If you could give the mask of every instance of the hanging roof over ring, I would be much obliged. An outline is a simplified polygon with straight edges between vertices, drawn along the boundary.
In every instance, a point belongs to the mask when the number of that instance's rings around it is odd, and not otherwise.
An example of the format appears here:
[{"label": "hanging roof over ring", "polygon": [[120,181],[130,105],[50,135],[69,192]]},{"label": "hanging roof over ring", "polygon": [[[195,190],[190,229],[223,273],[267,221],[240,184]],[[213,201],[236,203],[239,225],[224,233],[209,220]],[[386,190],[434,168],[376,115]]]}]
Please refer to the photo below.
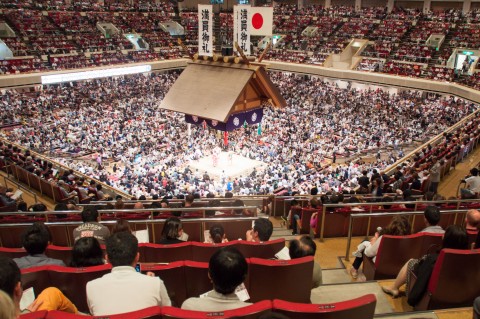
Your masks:
[{"label": "hanging roof over ring", "polygon": [[266,101],[275,107],[286,107],[286,102],[267,74],[265,68],[265,64],[255,63],[251,64],[199,60],[190,62],[173,85],[162,101],[160,107],[165,109],[226,123],[230,115],[261,107]]}]

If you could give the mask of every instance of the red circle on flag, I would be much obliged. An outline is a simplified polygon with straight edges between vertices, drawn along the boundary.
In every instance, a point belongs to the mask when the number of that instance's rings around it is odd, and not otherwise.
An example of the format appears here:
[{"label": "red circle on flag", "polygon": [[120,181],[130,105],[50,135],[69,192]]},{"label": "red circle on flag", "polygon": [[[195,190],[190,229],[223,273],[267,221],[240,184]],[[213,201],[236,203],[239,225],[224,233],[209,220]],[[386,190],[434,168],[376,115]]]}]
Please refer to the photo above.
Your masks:
[{"label": "red circle on flag", "polygon": [[255,29],[261,29],[263,25],[263,18],[261,14],[259,13],[255,13],[252,18],[252,24]]}]

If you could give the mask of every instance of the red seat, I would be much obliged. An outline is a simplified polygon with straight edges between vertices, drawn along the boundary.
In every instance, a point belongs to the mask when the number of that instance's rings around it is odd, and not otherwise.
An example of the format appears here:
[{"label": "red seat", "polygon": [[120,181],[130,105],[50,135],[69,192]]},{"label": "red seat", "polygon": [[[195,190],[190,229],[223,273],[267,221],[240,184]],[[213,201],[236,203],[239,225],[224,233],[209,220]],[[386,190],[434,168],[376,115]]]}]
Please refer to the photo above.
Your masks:
[{"label": "red seat", "polygon": [[[75,268],[56,266],[44,266],[28,268],[22,270],[22,284],[24,288],[34,287],[35,294],[37,295],[47,287],[56,287],[64,293],[66,297],[70,299],[75,304],[79,311],[88,313],[88,308],[85,289],[87,282],[103,276],[105,274],[109,273],[111,269],[111,265],[105,265],[83,268]],[[81,289],[78,287],[84,287]]]},{"label": "red seat", "polygon": [[132,312],[114,315],[100,316],[88,316],[80,314],[72,314],[59,311],[49,311],[45,318],[48,319],[101,319],[99,318],[106,319],[162,319],[161,311],[161,307],[154,306],[151,307]]},{"label": "red seat", "polygon": [[269,260],[254,258],[249,258],[249,278],[247,286],[252,302],[257,302],[263,300],[281,299],[293,302],[301,302],[306,303],[310,302],[310,293],[312,284],[313,268],[313,257],[309,256],[292,260]]},{"label": "red seat", "polygon": [[464,307],[471,307],[475,298],[480,295],[480,250],[465,250],[443,249],[440,253],[433,269],[428,285],[427,289],[419,303],[413,308],[416,310],[425,310]]},{"label": "red seat", "polygon": [[373,318],[376,305],[376,298],[374,294],[369,294],[358,298],[346,301],[328,304],[310,304],[294,303],[281,300],[273,300],[273,311],[284,314],[291,319],[349,319],[353,318],[358,319],[369,319]]},{"label": "red seat", "polygon": [[155,244],[144,243],[146,244],[140,244],[139,248],[140,250],[140,262],[158,262],[165,263],[177,261],[187,260],[191,260],[191,245],[189,241],[184,243],[174,244],[167,245]]},{"label": "red seat", "polygon": [[164,319],[223,319],[227,318],[248,319],[257,319],[261,315],[267,312],[271,311],[272,303],[270,300],[263,300],[252,305],[241,308],[230,310],[214,312],[206,312],[186,310],[181,309],[172,307],[162,307],[162,314]]},{"label": "red seat", "polygon": [[[302,234],[309,234],[310,232],[310,220],[312,215],[316,212],[320,215],[317,215],[318,220],[322,219],[321,218],[321,209],[306,208],[302,208],[301,210],[299,224],[299,233]],[[292,215],[293,217],[293,213],[292,211]]]},{"label": "red seat", "polygon": [[21,248],[22,247],[21,238],[21,234],[31,225],[31,221],[29,224],[19,225],[14,225],[3,228],[0,232],[0,240],[2,244],[3,247],[17,248]]},{"label": "red seat", "polygon": [[252,220],[238,220],[233,217],[231,219],[211,222],[205,222],[205,229],[210,229],[211,226],[215,224],[220,224],[224,229],[226,237],[230,240],[242,239],[246,240],[246,231],[252,228]]},{"label": "red seat", "polygon": [[154,265],[142,264],[141,269],[142,272],[146,272],[148,271],[153,272],[157,276],[163,281],[165,285],[173,306],[180,307],[183,302],[187,298],[184,261],[176,261],[168,264],[160,265]]},{"label": "red seat", "polygon": [[19,258],[28,255],[28,253],[22,248],[12,248],[0,247],[0,255],[6,256],[13,259],[14,258]]},{"label": "red seat", "polygon": [[278,239],[265,242],[240,241],[239,242],[238,248],[245,258],[256,258],[271,259],[275,257],[275,254],[285,247],[285,241],[286,240],[283,238]]},{"label": "red seat", "polygon": [[363,271],[368,281],[369,280],[374,280],[395,278],[402,266],[411,258],[419,258],[428,253],[432,245],[441,244],[443,234],[418,233],[416,234],[405,236],[397,236],[383,235],[377,254],[375,264],[372,258],[364,256]]},{"label": "red seat", "polygon": [[223,247],[234,247],[238,248],[238,241],[231,241],[231,242],[216,244],[207,243],[191,242],[191,260],[199,262],[209,262],[211,256],[219,249]]},{"label": "red seat", "polygon": [[20,315],[19,319],[43,319],[47,317],[48,312],[45,310],[41,311],[38,311],[24,314]]},{"label": "red seat", "polygon": [[213,285],[208,275],[208,262],[201,262],[185,261],[184,268],[185,277],[186,293],[186,298],[197,297],[204,293],[209,291],[213,289]]},{"label": "red seat", "polygon": [[57,246],[53,245],[49,245],[46,250],[45,253],[48,257],[61,260],[67,265],[70,263],[72,254],[72,248],[70,247]]}]

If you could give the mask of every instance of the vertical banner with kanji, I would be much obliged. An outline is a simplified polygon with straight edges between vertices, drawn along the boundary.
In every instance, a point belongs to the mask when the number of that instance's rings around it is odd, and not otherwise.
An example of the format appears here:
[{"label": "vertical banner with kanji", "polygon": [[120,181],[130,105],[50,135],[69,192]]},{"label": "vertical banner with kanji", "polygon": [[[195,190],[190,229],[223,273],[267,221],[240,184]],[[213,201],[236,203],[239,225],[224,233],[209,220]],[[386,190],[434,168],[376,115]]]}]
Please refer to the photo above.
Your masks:
[{"label": "vertical banner with kanji", "polygon": [[246,55],[251,55],[250,48],[249,11],[250,5],[241,5],[239,6],[234,6],[234,42],[237,42],[240,47]]},{"label": "vertical banner with kanji", "polygon": [[198,4],[198,19],[199,25],[198,30],[199,34],[198,43],[198,54],[202,56],[213,56],[213,34],[212,30],[213,22],[213,14],[212,5],[202,5]]}]

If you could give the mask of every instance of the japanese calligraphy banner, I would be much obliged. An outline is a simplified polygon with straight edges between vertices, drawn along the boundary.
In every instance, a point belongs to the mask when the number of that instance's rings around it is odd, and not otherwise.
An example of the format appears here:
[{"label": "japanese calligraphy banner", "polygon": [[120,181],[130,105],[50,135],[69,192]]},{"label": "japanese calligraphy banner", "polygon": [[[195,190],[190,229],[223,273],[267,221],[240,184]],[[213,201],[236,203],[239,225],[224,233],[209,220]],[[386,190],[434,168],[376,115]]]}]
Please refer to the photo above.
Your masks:
[{"label": "japanese calligraphy banner", "polygon": [[[250,5],[240,5],[238,6],[234,6],[234,42],[237,42],[240,47],[244,51],[245,55],[251,55],[250,48],[250,42],[249,11]],[[234,50],[236,51],[235,45]]]},{"label": "japanese calligraphy banner", "polygon": [[213,34],[212,30],[213,22],[213,14],[212,5],[202,5],[198,4],[198,20],[199,24],[198,29],[199,34],[198,41],[198,54],[202,56],[213,56]]}]

